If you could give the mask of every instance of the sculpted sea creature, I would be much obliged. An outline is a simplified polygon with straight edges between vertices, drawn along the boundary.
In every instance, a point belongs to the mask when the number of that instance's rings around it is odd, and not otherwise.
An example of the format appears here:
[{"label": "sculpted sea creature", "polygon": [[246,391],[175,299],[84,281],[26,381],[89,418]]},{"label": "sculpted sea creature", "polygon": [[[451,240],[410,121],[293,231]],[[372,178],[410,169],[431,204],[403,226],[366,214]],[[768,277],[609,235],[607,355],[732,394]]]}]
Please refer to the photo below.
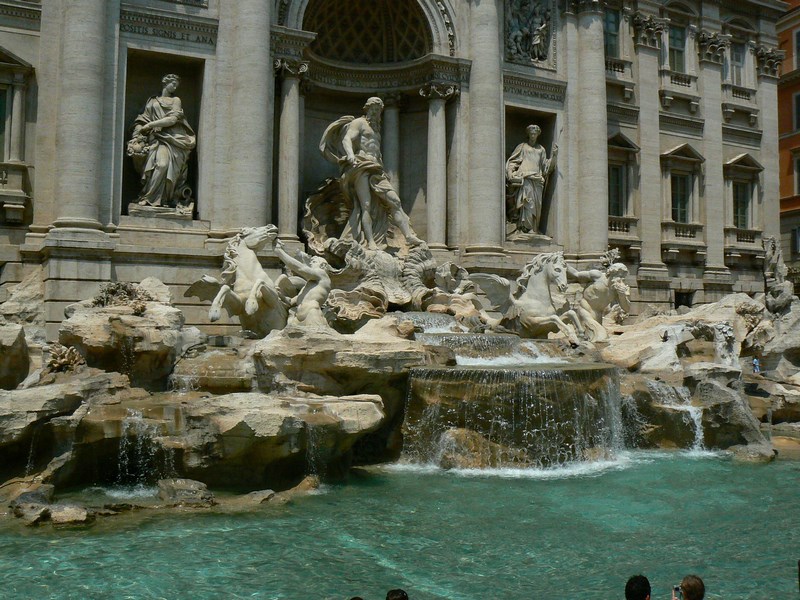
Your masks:
[{"label": "sculpted sea creature", "polygon": [[211,322],[219,320],[223,308],[233,317],[238,317],[244,330],[251,332],[254,337],[265,337],[271,330],[284,328],[287,323],[292,298],[298,294],[298,283],[301,288],[306,282],[282,274],[273,281],[260,264],[257,252],[269,244],[275,245],[278,229],[273,224],[260,227],[244,227],[230,242],[225,251],[223,269],[220,280],[206,275],[187,289],[183,296],[212,301],[208,316]]},{"label": "sculpted sea creature", "polygon": [[579,319],[573,310],[568,310],[560,314],[554,303],[551,293],[551,285],[555,285],[561,294],[567,289],[567,266],[562,251],[537,255],[527,264],[514,284],[504,278],[491,274],[478,273],[470,275],[470,279],[485,292],[494,309],[503,315],[499,320],[488,319],[490,327],[500,327],[517,332],[520,336],[528,338],[546,338],[548,333],[558,331],[564,334],[571,343],[578,343],[573,330],[564,322],[565,318],[570,320],[578,334],[583,336],[584,331]]}]

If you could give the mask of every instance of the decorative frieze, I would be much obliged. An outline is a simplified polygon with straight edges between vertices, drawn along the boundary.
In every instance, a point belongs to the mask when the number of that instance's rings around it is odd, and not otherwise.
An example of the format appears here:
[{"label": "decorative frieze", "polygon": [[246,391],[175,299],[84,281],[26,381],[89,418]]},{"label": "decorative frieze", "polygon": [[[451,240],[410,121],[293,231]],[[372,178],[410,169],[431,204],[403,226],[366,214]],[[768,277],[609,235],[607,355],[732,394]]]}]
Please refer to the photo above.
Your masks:
[{"label": "decorative frieze", "polygon": [[731,42],[731,35],[723,34],[716,32],[710,32],[706,30],[701,30],[696,34],[700,61],[710,62],[721,65],[724,61],[726,50]]},{"label": "decorative frieze", "polygon": [[180,4],[198,7],[204,8],[208,8],[208,0],[164,0],[176,4]]},{"label": "decorative frieze", "polygon": [[735,125],[722,124],[722,142],[737,145],[748,146],[759,150],[762,140],[762,130],[758,129],[752,129],[741,127]]},{"label": "decorative frieze", "polygon": [[759,76],[778,78],[780,67],[782,62],[785,57],[785,52],[776,48],[759,45],[755,49]]},{"label": "decorative frieze", "polygon": [[151,12],[147,13],[124,9],[120,12],[120,33],[154,37],[181,43],[191,43],[212,48],[216,46],[218,29],[217,23],[209,19],[198,20],[182,17],[175,17]]},{"label": "decorative frieze", "polygon": [[524,76],[516,73],[504,72],[503,77],[503,86],[505,94],[537,98],[563,104],[565,97],[567,84],[565,82],[548,80],[541,78]]},{"label": "decorative frieze", "polygon": [[694,118],[678,115],[661,113],[659,116],[659,124],[661,131],[674,133],[685,134],[702,137],[704,129],[704,119]]},{"label": "decorative frieze", "polygon": [[635,106],[617,104],[615,103],[609,103],[607,106],[607,113],[609,122],[625,123],[631,125],[638,125],[639,115],[639,108]]},{"label": "decorative frieze", "polygon": [[577,14],[588,12],[602,13],[604,10],[604,2],[601,0],[564,0],[563,7],[563,12]]},{"label": "decorative frieze", "polygon": [[436,4],[439,11],[445,24],[449,50],[449,56],[455,56],[455,31],[452,18],[448,9],[443,2],[439,0]]},{"label": "decorative frieze", "polygon": [[305,51],[314,40],[318,34],[300,30],[296,30],[281,26],[273,26],[271,30],[271,47],[273,56],[287,59],[291,61],[300,61],[304,58]]},{"label": "decorative frieze", "polygon": [[445,84],[436,82],[432,82],[419,89],[419,95],[427,99],[441,99],[448,100],[458,95],[460,91],[458,86],[453,84]]},{"label": "decorative frieze", "polygon": [[628,15],[631,24],[636,45],[652,48],[660,48],[662,35],[666,29],[669,20],[654,17],[651,15],[646,15],[640,12],[636,12]]},{"label": "decorative frieze", "polygon": [[41,17],[41,6],[21,6],[18,4],[11,4],[4,2],[0,2],[0,19],[5,25],[17,27],[29,30],[39,30]]}]

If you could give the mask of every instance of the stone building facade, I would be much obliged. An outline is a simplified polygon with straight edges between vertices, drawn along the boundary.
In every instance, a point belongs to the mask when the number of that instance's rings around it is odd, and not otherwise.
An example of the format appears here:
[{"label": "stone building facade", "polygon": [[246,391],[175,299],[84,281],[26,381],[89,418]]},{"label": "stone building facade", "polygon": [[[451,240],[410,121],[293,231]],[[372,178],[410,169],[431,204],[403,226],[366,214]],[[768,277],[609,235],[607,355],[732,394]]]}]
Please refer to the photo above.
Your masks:
[{"label": "stone building facade", "polygon": [[800,0],[790,0],[787,12],[778,20],[777,27],[779,42],[779,48],[785,53],[779,85],[779,108],[780,196],[781,238],[784,260],[791,270],[790,277],[796,282],[800,265],[800,63],[798,58],[800,45]]},{"label": "stone building facade", "polygon": [[[0,0],[0,109],[6,116],[2,140],[0,248],[3,290],[39,268],[43,274],[49,331],[54,332],[67,304],[88,297],[103,282],[157,276],[170,286],[191,323],[221,332],[235,325],[208,327],[207,308],[181,296],[188,284],[220,267],[226,240],[242,226],[275,223],[285,243],[300,246],[304,199],[337,170],[319,154],[319,140],[327,124],[344,114],[358,114],[367,96],[383,97],[383,160],[415,228],[439,258],[455,260],[468,269],[515,274],[533,253],[562,249],[569,260],[593,265],[610,246],[619,248],[629,268],[635,307],[710,302],[731,291],[762,291],[762,236],[779,233],[777,76],[780,63],[775,24],[786,5],[776,0],[636,0],[235,0]],[[167,72],[179,75],[183,114],[196,133],[197,145],[188,162],[188,184],[193,194],[190,213],[142,215],[135,207],[138,179],[125,150],[134,121]],[[538,124],[547,154],[558,144],[558,163],[545,183],[539,231],[517,236],[507,218],[505,160],[524,139],[528,124]],[[267,253],[264,262],[277,268],[279,262]]]}]

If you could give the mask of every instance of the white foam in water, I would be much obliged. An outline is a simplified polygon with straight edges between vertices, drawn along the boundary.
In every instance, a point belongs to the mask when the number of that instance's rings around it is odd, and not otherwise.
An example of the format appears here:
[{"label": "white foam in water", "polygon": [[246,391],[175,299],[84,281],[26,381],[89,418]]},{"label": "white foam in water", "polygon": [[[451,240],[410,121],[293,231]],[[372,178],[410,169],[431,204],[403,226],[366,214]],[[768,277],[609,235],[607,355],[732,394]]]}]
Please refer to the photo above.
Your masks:
[{"label": "white foam in water", "polygon": [[158,496],[158,487],[154,486],[134,485],[136,486],[120,486],[95,488],[100,492],[111,498],[118,500],[128,500],[150,498],[154,498]]},{"label": "white foam in water", "polygon": [[483,357],[472,357],[456,354],[455,358],[457,365],[468,366],[508,366],[510,367],[517,366],[551,364],[563,364],[567,362],[566,360],[554,357],[544,356],[534,356],[517,352],[489,358]]}]

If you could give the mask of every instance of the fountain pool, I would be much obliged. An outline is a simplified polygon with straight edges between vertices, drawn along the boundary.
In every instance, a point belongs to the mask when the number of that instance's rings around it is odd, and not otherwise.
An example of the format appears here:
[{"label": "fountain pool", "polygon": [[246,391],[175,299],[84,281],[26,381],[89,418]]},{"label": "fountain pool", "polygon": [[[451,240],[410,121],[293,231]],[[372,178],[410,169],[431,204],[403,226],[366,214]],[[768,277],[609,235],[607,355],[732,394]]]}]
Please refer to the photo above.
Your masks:
[{"label": "fountain pool", "polygon": [[448,472],[433,468],[398,465],[376,469],[289,505],[240,514],[178,513],[120,517],[86,530],[27,530],[6,520],[0,530],[0,583],[7,598],[183,598],[346,599],[359,594],[367,600],[382,600],[388,588],[404,587],[412,600],[516,600],[539,597],[582,600],[620,598],[627,576],[642,572],[650,578],[656,599],[669,599],[670,589],[684,574],[696,572],[706,580],[708,600],[796,598],[800,516],[797,506],[798,463],[780,462],[762,466],[734,464],[722,456],[699,452],[664,453],[624,452],[611,461],[573,464],[558,468]]}]

